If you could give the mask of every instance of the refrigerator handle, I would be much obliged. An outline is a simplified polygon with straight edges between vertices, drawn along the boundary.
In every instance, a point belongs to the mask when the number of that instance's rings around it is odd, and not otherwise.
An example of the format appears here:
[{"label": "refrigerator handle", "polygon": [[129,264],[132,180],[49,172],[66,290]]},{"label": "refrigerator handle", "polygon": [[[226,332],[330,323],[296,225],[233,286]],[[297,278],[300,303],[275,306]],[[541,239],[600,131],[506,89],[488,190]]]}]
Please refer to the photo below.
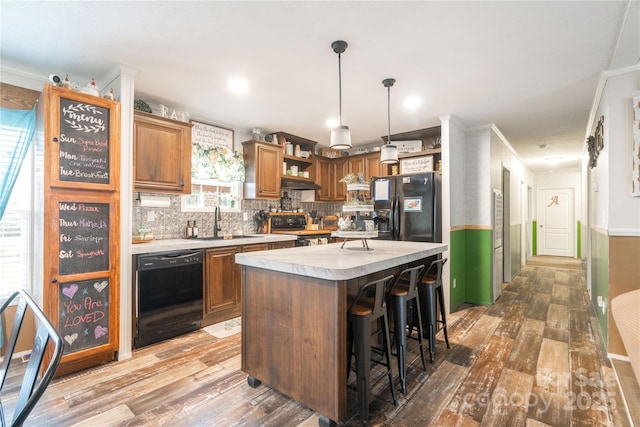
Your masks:
[{"label": "refrigerator handle", "polygon": [[393,239],[395,240],[399,240],[400,238],[400,211],[399,213],[400,197],[398,196],[394,196],[394,200],[393,217],[394,215],[393,224]]}]

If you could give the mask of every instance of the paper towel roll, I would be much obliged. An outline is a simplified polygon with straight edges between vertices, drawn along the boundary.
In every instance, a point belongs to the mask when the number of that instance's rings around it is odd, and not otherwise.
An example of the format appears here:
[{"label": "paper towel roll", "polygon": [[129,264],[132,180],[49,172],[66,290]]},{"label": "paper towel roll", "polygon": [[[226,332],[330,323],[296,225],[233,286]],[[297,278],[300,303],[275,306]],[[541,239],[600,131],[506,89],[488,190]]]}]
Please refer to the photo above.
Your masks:
[{"label": "paper towel roll", "polygon": [[147,207],[170,207],[170,199],[167,197],[157,197],[141,195],[139,196],[140,206]]}]

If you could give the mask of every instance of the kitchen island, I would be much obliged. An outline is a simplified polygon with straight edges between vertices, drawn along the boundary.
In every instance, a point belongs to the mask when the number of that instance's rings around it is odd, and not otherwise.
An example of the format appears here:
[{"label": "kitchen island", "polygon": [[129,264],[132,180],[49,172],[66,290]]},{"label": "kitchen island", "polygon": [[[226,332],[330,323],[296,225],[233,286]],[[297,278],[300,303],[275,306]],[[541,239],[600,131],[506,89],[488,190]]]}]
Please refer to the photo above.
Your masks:
[{"label": "kitchen island", "polygon": [[340,243],[236,254],[236,262],[243,267],[242,295],[242,370],[249,375],[249,384],[256,386],[263,382],[319,413],[321,424],[344,420],[347,416],[347,378],[346,374],[347,348],[347,294],[357,294],[358,289],[368,281],[399,273],[404,268],[426,263],[429,258],[439,257],[447,248],[447,244],[398,241],[370,240],[367,251],[359,241],[352,241],[342,248]]}]

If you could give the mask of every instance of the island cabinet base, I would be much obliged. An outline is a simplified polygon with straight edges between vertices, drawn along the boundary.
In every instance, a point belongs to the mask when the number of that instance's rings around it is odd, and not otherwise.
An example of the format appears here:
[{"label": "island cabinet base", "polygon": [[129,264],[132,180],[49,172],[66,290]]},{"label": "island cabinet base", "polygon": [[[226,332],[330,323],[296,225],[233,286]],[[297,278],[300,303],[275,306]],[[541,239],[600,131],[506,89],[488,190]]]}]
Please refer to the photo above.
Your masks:
[{"label": "island cabinet base", "polygon": [[346,364],[347,294],[356,294],[359,288],[368,281],[399,273],[404,265],[349,280],[328,280],[263,269],[244,265],[243,269],[242,340],[242,370],[249,375],[249,383],[256,385],[263,383],[285,394],[330,420],[339,421],[346,420],[348,413]]},{"label": "island cabinet base", "polygon": [[346,358],[346,286],[343,281],[332,281],[243,266],[242,371],[333,420],[341,420],[347,416]]}]

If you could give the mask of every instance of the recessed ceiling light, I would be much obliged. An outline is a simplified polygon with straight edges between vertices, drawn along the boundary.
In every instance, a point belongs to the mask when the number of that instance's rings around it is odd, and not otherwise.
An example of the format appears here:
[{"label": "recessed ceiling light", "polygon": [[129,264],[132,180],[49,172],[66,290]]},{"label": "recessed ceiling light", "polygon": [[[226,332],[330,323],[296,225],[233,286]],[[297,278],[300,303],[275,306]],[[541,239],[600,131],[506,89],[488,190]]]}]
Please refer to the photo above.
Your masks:
[{"label": "recessed ceiling light", "polygon": [[413,109],[414,108],[418,107],[421,103],[422,102],[420,98],[416,96],[412,96],[407,98],[406,98],[403,104],[405,108]]},{"label": "recessed ceiling light", "polygon": [[551,157],[546,157],[545,160],[549,165],[555,165],[559,163],[562,158],[561,156],[555,156]]},{"label": "recessed ceiling light", "polygon": [[233,78],[228,80],[228,88],[237,93],[244,93],[248,91],[248,84],[246,80],[238,78]]},{"label": "recessed ceiling light", "polygon": [[338,119],[332,118],[333,119],[328,119],[326,122],[326,126],[332,129],[338,126],[339,126],[339,121]]}]

